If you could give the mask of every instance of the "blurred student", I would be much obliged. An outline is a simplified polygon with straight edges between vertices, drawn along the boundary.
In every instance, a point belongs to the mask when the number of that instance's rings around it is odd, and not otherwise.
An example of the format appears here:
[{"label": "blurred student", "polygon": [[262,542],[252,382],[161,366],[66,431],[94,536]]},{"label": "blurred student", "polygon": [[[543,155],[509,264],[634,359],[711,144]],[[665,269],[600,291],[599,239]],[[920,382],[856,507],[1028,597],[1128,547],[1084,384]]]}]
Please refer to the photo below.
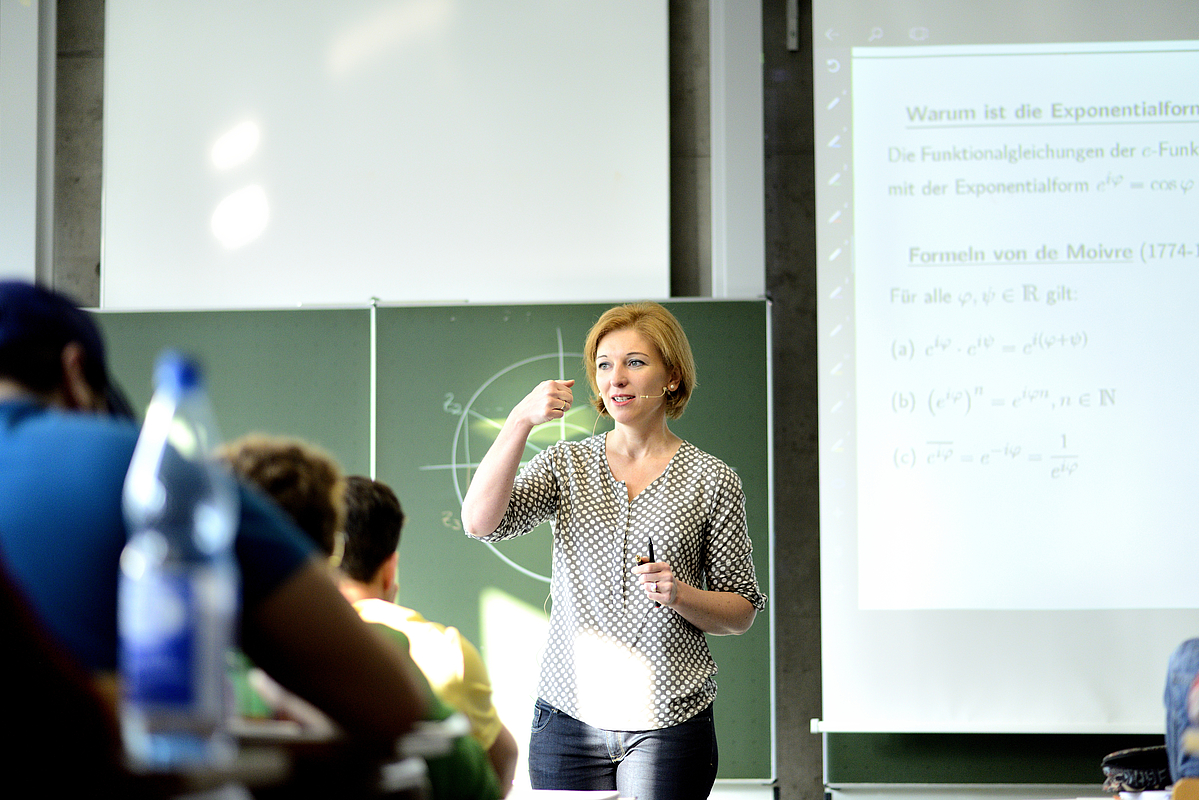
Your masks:
[{"label": "blurred student", "polygon": [[1199,638],[1187,640],[1180,644],[1170,656],[1164,693],[1164,701],[1166,709],[1166,742],[1170,773],[1173,783],[1185,778],[1199,778]]},{"label": "blurred student", "polygon": [[398,549],[404,518],[398,498],[386,484],[359,476],[350,476],[345,484],[346,542],[342,565],[341,591],[365,620],[404,634],[410,642],[412,659],[419,665],[440,697],[470,718],[472,733],[485,748],[506,793],[511,787],[518,756],[518,746],[510,731],[504,726],[492,702],[489,675],[476,648],[454,628],[426,620],[416,611],[394,603],[398,592]]},{"label": "blurred student", "polygon": [[344,498],[345,479],[336,460],[319,448],[297,438],[250,434],[229,442],[218,449],[217,457],[227,463],[236,476],[261,491],[282,509],[327,559],[338,561],[343,549],[343,531],[345,517]]},{"label": "blurred student", "polygon": [[[220,455],[240,477],[262,489],[289,514],[332,562],[340,559],[343,539],[344,502],[346,482],[336,461],[319,449],[300,440],[253,434],[231,442],[221,449]],[[500,785],[481,744],[469,735],[454,739],[451,752],[443,757],[426,759],[435,800],[496,800],[501,796]],[[455,710],[439,700],[417,669],[429,706],[427,720],[446,720]],[[409,638],[388,629],[389,637],[406,657],[409,653]]]},{"label": "blurred student", "polygon": [[[33,781],[39,794],[51,797],[89,796],[102,786],[123,798],[165,797],[165,792],[151,792],[152,786],[138,784],[124,765],[115,710],[98,695],[84,671],[45,634],[37,619],[14,585],[0,558],[0,640],[4,641],[8,651],[0,669],[0,680],[9,690],[5,705],[5,721],[13,731],[20,731],[5,747],[3,763],[10,769],[10,781],[24,776]],[[64,769],[64,753],[69,753],[70,769]]]},{"label": "blurred student", "polygon": [[[287,514],[328,561],[333,561],[339,552],[344,520],[343,492],[344,482],[340,466],[322,451],[299,440],[251,434],[219,447],[215,456],[227,464],[236,477],[253,489],[261,492]],[[238,713],[244,718],[267,719],[277,716],[297,716],[296,721],[315,732],[329,729],[328,722],[302,708],[298,709],[291,699],[269,686],[256,688],[251,684],[254,664],[242,654],[237,654],[231,674]],[[269,694],[265,695],[258,688],[265,688]]]},{"label": "blurred student", "polygon": [[[116,605],[119,557],[128,535],[120,506],[123,484],[139,431],[108,374],[103,341],[91,317],[61,295],[21,281],[0,281],[0,551],[13,580],[52,639],[106,690],[109,702],[115,702],[117,654]],[[309,543],[273,505],[241,486],[241,509],[235,549],[242,578],[241,645],[250,657],[287,688],[322,710],[352,736],[392,739],[411,730],[415,721],[424,717],[428,700],[403,656],[371,632],[339,594]]]}]

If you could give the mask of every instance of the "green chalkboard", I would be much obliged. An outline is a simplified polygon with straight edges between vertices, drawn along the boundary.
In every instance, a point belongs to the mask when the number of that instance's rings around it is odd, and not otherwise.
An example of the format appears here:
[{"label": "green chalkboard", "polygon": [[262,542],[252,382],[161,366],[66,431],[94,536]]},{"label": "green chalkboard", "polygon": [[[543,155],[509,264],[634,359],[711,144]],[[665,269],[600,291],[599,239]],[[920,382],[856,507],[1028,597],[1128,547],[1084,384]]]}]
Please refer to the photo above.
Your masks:
[{"label": "green chalkboard", "polygon": [[302,437],[328,450],[350,472],[369,470],[370,350],[370,315],[368,309],[310,309],[302,310],[159,312],[103,312],[95,315],[106,338],[111,370],[139,413],[143,413],[151,395],[154,361],[163,348],[176,348],[198,357],[204,366],[210,394],[223,435],[228,440],[252,431]]},{"label": "green chalkboard", "polygon": [[[539,381],[553,377],[576,377],[576,401],[587,394],[580,353],[587,330],[607,305],[501,305],[153,313],[103,313],[98,316],[109,342],[113,370],[140,410],[148,403],[153,359],[164,346],[195,352],[205,363],[218,416],[227,439],[254,430],[303,437],[334,454],[349,474],[370,472],[372,327],[375,331],[377,477],[396,489],[408,518],[401,546],[399,601],[440,622],[457,626],[483,653],[491,672],[499,710],[519,741],[525,740],[546,615],[550,542],[548,527],[494,549],[462,534],[459,505],[475,464],[511,407]],[[769,594],[770,552],[767,306],[765,301],[680,301],[667,304],[686,329],[697,360],[699,385],[683,417],[671,425],[674,432],[734,467],[742,480],[759,581]],[[718,666],[717,720],[721,779],[773,778],[771,625],[765,613],[744,636],[708,638]],[[564,426],[543,426],[534,441],[584,437],[605,426],[584,403],[578,401]]]},{"label": "green chalkboard", "polygon": [[834,787],[858,784],[901,785],[971,784],[1046,785],[1058,784],[1099,785],[1105,780],[1101,765],[1102,757],[1119,750],[1163,745],[1162,735],[1128,734],[956,734],[868,733],[827,733],[824,745],[827,784]]}]

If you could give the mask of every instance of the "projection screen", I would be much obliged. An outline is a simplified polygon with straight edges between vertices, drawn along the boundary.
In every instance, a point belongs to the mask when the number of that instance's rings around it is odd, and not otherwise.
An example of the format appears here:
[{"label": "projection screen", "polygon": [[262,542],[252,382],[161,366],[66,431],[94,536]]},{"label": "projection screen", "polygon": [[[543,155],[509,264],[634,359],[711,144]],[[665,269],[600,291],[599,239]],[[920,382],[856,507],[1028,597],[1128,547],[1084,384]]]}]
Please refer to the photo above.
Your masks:
[{"label": "projection screen", "polygon": [[111,310],[265,308],[398,302],[524,302],[669,295],[669,110],[666,3],[637,0],[558,2],[551,0],[260,0],[158,1],[108,0],[105,7],[104,243],[100,304]]},{"label": "projection screen", "polygon": [[1198,634],[1199,502],[1198,432],[1193,405],[1199,361],[1195,306],[1199,291],[1199,18],[1183,3],[1085,3],[815,3],[813,18],[816,134],[824,731],[1150,733],[1163,730],[1161,690],[1167,656],[1179,641]]}]

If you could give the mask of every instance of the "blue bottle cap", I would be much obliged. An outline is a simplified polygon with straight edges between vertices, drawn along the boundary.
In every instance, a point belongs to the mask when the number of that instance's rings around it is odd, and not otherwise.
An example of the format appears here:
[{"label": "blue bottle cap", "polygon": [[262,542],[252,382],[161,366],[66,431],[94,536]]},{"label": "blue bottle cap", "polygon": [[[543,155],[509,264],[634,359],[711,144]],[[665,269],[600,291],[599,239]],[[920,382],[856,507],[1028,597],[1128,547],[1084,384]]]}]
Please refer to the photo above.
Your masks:
[{"label": "blue bottle cap", "polygon": [[178,351],[166,350],[159,355],[155,368],[155,385],[157,389],[180,393],[190,391],[200,387],[202,380],[202,372],[198,362],[193,358]]}]

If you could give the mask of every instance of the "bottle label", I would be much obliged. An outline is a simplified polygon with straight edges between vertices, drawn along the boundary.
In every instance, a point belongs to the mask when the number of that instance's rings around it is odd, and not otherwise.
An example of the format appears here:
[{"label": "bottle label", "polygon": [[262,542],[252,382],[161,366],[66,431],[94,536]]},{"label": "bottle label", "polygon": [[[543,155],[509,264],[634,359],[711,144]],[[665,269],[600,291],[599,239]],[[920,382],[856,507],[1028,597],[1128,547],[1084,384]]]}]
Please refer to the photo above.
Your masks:
[{"label": "bottle label", "polygon": [[192,622],[194,603],[193,587],[187,575],[159,573],[145,576],[140,580],[123,582],[121,601],[121,656],[123,691],[127,700],[142,703],[155,703],[187,705],[193,702],[194,626]]},{"label": "bottle label", "polygon": [[230,570],[205,566],[186,571],[148,571],[137,579],[122,578],[120,601],[120,650],[123,691],[126,701],[141,704],[221,708],[224,689],[224,670],[227,649],[230,645],[237,592],[235,580]]}]

